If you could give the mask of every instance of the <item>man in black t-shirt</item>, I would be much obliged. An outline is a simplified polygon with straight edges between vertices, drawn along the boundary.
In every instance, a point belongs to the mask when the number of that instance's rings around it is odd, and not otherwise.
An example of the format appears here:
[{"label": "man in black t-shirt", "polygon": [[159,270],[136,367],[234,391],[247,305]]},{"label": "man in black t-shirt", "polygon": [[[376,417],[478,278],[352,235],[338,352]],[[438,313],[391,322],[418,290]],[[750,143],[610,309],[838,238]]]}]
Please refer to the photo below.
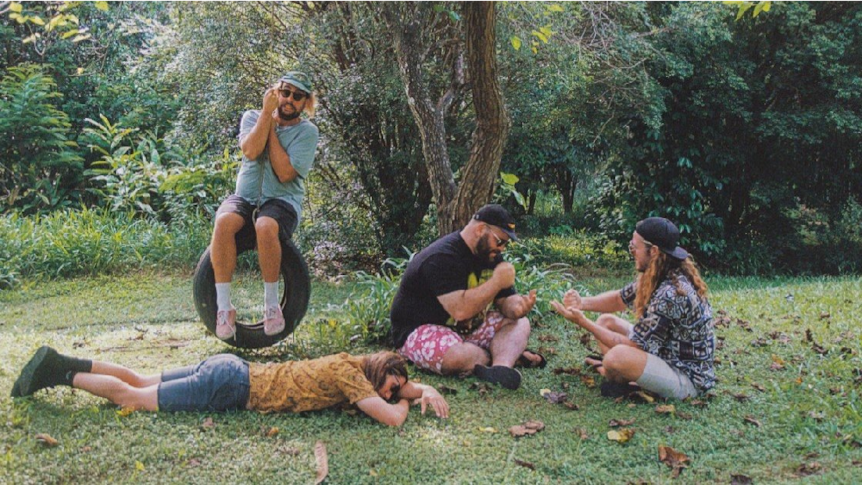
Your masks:
[{"label": "man in black t-shirt", "polygon": [[415,256],[405,271],[391,310],[392,334],[393,343],[400,353],[423,369],[446,375],[474,375],[514,390],[520,386],[521,375],[514,368],[515,362],[522,356],[533,363],[538,356],[525,351],[530,332],[530,323],[525,317],[534,306],[536,300],[535,289],[522,296],[514,290],[515,270],[511,264],[502,260],[502,253],[509,241],[516,240],[514,220],[503,207],[493,204],[481,208],[463,230],[443,236]]}]

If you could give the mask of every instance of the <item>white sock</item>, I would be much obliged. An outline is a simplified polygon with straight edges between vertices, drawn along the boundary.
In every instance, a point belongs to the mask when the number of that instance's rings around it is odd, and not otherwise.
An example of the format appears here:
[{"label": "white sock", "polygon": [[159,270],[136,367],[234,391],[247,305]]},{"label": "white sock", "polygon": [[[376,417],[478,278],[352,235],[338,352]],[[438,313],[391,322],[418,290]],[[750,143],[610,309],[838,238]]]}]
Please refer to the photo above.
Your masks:
[{"label": "white sock", "polygon": [[278,287],[278,281],[274,282],[264,282],[265,298],[265,309],[267,309],[279,306]]},{"label": "white sock", "polygon": [[216,283],[217,303],[218,311],[228,311],[232,309],[230,294],[230,282],[226,283]]}]

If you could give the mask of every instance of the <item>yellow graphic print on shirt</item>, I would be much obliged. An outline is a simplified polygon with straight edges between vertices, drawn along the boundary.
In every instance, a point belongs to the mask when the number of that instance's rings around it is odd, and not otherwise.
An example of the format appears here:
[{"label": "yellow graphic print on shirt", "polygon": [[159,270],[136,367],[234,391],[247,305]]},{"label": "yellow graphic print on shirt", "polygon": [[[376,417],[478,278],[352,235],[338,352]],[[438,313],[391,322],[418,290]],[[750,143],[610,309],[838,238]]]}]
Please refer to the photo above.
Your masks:
[{"label": "yellow graphic print on shirt", "polygon": [[[457,322],[451,317],[447,320],[446,325],[454,328],[458,333],[466,335],[471,333],[477,329],[485,320],[486,315],[493,304],[493,300],[481,311],[471,318]],[[477,279],[476,274],[471,272],[468,276],[467,289],[472,289],[488,281],[493,276],[493,269],[483,269]]]}]

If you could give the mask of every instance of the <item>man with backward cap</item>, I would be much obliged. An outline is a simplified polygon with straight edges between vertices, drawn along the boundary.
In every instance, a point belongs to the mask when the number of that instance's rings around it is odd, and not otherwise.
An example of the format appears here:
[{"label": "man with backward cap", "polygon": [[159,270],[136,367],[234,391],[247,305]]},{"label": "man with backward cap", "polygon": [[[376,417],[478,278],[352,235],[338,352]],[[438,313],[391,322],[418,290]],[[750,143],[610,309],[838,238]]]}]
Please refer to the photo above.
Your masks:
[{"label": "man with backward cap", "polygon": [[[561,304],[553,300],[552,305],[558,313],[593,334],[604,357],[587,358],[586,363],[593,366],[606,380],[602,387],[602,395],[619,396],[637,389],[632,383],[666,398],[682,399],[695,396],[713,387],[715,383],[714,363],[715,339],[711,308],[706,296],[707,288],[689,254],[678,245],[679,231],[671,221],[658,217],[651,217],[637,223],[629,248],[640,276],[621,290],[609,291],[593,297],[581,297],[576,290],[568,290]],[[637,320],[634,325],[612,313],[632,309]],[[601,316],[594,322],[585,317],[584,311],[602,312]]]}]

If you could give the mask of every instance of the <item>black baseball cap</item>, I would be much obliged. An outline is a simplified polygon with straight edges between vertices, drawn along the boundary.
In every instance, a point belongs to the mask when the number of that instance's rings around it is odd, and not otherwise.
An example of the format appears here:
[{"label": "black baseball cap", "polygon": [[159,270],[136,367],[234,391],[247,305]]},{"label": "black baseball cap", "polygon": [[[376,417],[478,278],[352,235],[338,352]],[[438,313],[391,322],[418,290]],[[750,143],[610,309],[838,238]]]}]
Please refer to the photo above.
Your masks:
[{"label": "black baseball cap", "polygon": [[515,221],[505,208],[497,204],[488,204],[479,209],[474,215],[473,219],[492,225],[497,226],[507,234],[511,240],[518,241],[515,231]]},{"label": "black baseball cap", "polygon": [[635,231],[647,242],[658,247],[660,251],[678,260],[684,260],[689,257],[689,253],[685,250],[677,245],[680,234],[678,229],[672,222],[665,218],[659,217],[650,217],[637,223]]}]

